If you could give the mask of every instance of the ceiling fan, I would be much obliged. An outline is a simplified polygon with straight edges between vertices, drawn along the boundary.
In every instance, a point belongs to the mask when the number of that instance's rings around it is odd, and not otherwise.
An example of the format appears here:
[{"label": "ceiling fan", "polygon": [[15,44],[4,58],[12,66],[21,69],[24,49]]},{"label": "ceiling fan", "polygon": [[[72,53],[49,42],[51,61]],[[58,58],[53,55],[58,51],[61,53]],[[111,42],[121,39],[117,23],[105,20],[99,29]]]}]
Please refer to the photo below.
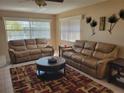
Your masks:
[{"label": "ceiling fan", "polygon": [[46,1],[56,2],[60,3],[64,1],[65,0],[31,0],[29,1],[34,1],[39,7],[44,6],[48,5],[47,4]]}]

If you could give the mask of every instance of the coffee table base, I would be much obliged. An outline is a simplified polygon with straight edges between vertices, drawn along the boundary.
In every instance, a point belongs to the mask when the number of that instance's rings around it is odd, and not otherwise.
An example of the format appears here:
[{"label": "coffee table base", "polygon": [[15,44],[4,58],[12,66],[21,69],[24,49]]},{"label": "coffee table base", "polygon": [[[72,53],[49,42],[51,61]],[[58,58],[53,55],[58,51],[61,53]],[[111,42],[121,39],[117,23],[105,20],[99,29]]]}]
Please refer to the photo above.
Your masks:
[{"label": "coffee table base", "polygon": [[[45,57],[41,58],[36,61],[37,69],[37,76],[42,79],[46,80],[57,79],[62,76],[63,76],[62,70],[64,70],[64,75],[65,73],[65,68],[66,64],[65,63],[65,59],[61,57],[56,57],[58,56],[54,57],[50,57],[52,56],[48,57]],[[49,59],[53,59],[52,58],[56,59],[57,62],[53,64],[49,64]]]},{"label": "coffee table base", "polygon": [[66,74],[61,71],[53,72],[47,72],[41,71],[37,71],[37,77],[43,80],[53,80],[61,78],[64,74],[65,75]]}]

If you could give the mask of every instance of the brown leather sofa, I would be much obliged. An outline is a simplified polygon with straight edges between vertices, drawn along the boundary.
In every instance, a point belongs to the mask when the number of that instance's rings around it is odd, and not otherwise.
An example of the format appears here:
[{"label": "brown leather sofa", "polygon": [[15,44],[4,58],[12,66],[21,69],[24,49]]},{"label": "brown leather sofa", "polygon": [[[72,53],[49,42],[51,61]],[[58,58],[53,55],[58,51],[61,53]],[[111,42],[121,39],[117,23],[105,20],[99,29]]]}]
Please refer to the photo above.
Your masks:
[{"label": "brown leather sofa", "polygon": [[35,60],[41,57],[48,56],[52,56],[54,54],[54,50],[53,47],[48,45],[48,40],[44,39],[26,39],[24,40],[13,40],[8,42],[9,47],[9,51],[11,62],[12,63],[19,63],[28,61]]},{"label": "brown leather sofa", "polygon": [[115,59],[118,55],[119,48],[115,45],[113,44],[109,44],[100,42],[86,41],[80,40],[76,40],[76,41],[72,47],[73,48],[63,48],[62,51],[62,55],[66,60],[67,64],[68,64],[78,69],[95,77],[101,79],[105,77],[107,72],[107,63],[111,60]]}]

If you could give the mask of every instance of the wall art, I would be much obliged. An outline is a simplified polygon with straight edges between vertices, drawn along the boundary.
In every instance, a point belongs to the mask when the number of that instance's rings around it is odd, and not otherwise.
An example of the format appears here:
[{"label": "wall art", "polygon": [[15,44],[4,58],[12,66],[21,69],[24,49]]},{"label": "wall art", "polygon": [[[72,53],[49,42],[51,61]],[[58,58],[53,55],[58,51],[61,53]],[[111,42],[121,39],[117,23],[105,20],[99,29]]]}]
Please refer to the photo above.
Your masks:
[{"label": "wall art", "polygon": [[106,17],[100,17],[100,21],[99,28],[100,31],[105,31],[106,29]]}]

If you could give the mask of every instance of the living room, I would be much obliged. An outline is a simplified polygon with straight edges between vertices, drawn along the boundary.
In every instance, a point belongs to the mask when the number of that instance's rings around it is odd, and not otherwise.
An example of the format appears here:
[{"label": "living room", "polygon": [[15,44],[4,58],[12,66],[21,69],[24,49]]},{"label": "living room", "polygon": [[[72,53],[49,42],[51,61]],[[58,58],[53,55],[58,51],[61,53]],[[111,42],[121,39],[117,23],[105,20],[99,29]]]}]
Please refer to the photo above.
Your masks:
[{"label": "living room", "polygon": [[[124,38],[123,34],[124,24],[124,14],[123,10],[124,2],[123,0],[74,0],[65,0],[61,3],[62,2],[50,2],[53,0],[46,0],[47,5],[39,7],[35,0],[12,0],[9,2],[8,0],[0,1],[0,33],[1,31],[0,38],[0,85],[1,83],[0,93],[123,93],[124,89],[122,88],[124,85],[124,74],[123,70],[124,67],[122,62],[122,80],[123,84],[119,85],[112,83],[112,79],[111,77],[108,83],[108,75],[104,78],[101,79],[103,76],[102,72],[96,72],[105,67],[109,67],[108,64],[96,67],[95,73],[94,70],[88,70],[82,71],[85,69],[80,69],[77,64],[69,65],[73,63],[67,62],[69,58],[65,56],[64,51],[72,49],[74,45],[79,44],[78,49],[82,43],[81,50],[86,50],[86,49],[95,51],[92,56],[96,58],[95,52],[96,52],[99,44],[106,46],[101,48],[104,50],[98,49],[103,52],[103,56],[101,53],[99,54],[100,58],[105,59],[106,55],[109,55],[107,48],[109,48],[117,46],[113,54],[111,52],[112,57],[115,57],[114,61],[120,62],[117,60],[122,57],[121,61],[124,61],[124,46],[123,42]],[[65,61],[67,68],[64,63],[65,76],[62,76],[58,79],[53,80],[52,82],[48,81],[43,82],[42,79],[36,78],[36,73],[30,73],[33,75],[35,74],[35,78],[30,76],[22,76],[21,80],[16,81],[17,76],[13,73],[18,73],[21,78],[22,72],[21,75],[19,71],[20,67],[28,69],[32,71],[31,67],[36,70],[37,69],[33,64],[39,63],[39,58],[47,58],[43,56],[52,56],[54,55],[58,57],[59,53]],[[32,42],[36,43],[37,48],[43,46],[39,44],[48,42],[49,46],[40,50],[42,54],[37,57],[32,55],[18,54],[18,56],[31,57],[28,61],[27,58],[17,60],[17,58],[14,60],[11,59],[11,54],[9,49],[13,47],[9,46],[14,42],[7,43],[12,40],[23,40],[27,46],[24,48],[31,48],[33,43]],[[90,55],[80,50],[81,56],[81,61],[86,59],[83,59],[83,52],[86,56]],[[91,47],[85,47],[87,41],[92,41]],[[113,17],[113,13],[116,20],[117,18],[116,22],[110,22],[110,17]],[[40,32],[34,30],[38,29],[44,29],[44,27],[46,32]],[[41,41],[36,38],[43,38],[49,39],[46,41]],[[91,24],[93,20],[97,23],[93,28]],[[91,65],[83,63],[91,68],[95,65]],[[15,25],[15,21],[22,25],[21,26]],[[111,60],[107,60],[106,64],[107,63],[114,60]],[[102,77],[94,77],[100,74]],[[30,39],[33,41],[26,41],[26,39]],[[71,55],[73,57],[69,51],[67,55]],[[80,42],[75,43],[77,39]],[[50,54],[49,55],[48,50],[51,50]],[[38,25],[43,25],[39,28]],[[14,44],[19,44],[18,41]],[[45,49],[48,54],[45,54]],[[13,34],[17,32],[19,34]],[[25,73],[29,73],[26,70]],[[30,84],[29,81],[33,81]],[[36,83],[40,81],[42,83]],[[80,59],[79,55],[77,58]],[[98,87],[93,87],[96,85]],[[27,34],[24,32],[27,31]],[[37,40],[35,41],[31,39]],[[91,71],[88,73],[86,72]],[[68,77],[70,80],[69,82]],[[80,51],[79,50],[74,51]]]}]

